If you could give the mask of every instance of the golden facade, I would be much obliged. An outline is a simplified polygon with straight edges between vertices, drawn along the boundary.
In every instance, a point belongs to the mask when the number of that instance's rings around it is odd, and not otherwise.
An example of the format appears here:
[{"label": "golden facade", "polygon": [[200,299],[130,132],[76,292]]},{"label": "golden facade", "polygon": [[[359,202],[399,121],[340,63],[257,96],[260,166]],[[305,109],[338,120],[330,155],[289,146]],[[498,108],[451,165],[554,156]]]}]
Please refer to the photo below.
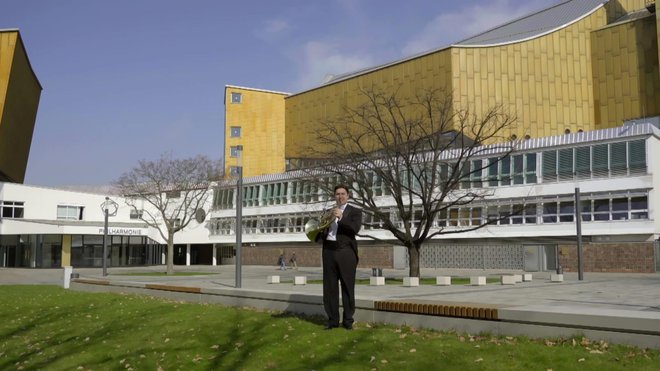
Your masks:
[{"label": "golden facade", "polygon": [[[540,137],[619,126],[625,121],[660,114],[658,27],[659,20],[654,7],[660,0],[611,0],[604,3],[594,0],[569,0],[498,27],[452,45],[412,57],[337,77],[315,88],[283,97],[285,122],[271,133],[278,143],[285,143],[284,158],[290,161],[308,158],[304,148],[314,144],[315,132],[321,121],[331,121],[343,113],[346,106],[355,107],[364,101],[363,91],[375,89],[386,92],[396,92],[401,99],[428,89],[443,91],[451,98],[455,109],[467,109],[479,117],[496,105],[517,118],[517,124],[501,137]],[[262,103],[254,116],[259,120],[269,114]],[[239,120],[264,129],[246,116],[242,116]],[[228,106],[227,123],[233,120],[233,107]],[[265,171],[250,171],[252,175],[269,173]],[[246,150],[245,161],[251,160],[251,155]],[[536,19],[542,22],[537,30]]]},{"label": "golden facade", "polygon": [[[507,135],[541,137],[582,130],[591,130],[621,125],[624,120],[659,114],[657,33],[653,15],[646,10],[647,0],[620,0],[610,2],[549,33],[528,39],[491,45],[464,45],[460,43],[416,57],[373,69],[286,98],[286,158],[301,158],[305,156],[299,143],[308,143],[313,139],[312,129],[317,121],[330,119],[341,112],[343,105],[355,106],[359,104],[360,89],[376,86],[381,90],[410,94],[421,89],[435,88],[451,93],[456,109],[469,109],[478,116],[495,106],[501,105],[505,111],[517,116],[517,126]],[[609,25],[616,20],[634,11],[646,11],[646,16],[628,21],[623,25]]]},{"label": "golden facade", "polygon": [[0,30],[0,181],[22,183],[24,180],[42,87],[32,69],[28,59],[27,54],[18,30]]},{"label": "golden facade", "polygon": [[[225,165],[227,174],[231,173],[231,168],[237,166],[243,166],[243,175],[247,177],[262,174],[280,173],[285,171],[284,144],[284,126],[285,122],[284,107],[284,98],[286,93],[246,88],[227,85],[225,90]],[[243,147],[240,157],[236,152],[238,145]]]}]

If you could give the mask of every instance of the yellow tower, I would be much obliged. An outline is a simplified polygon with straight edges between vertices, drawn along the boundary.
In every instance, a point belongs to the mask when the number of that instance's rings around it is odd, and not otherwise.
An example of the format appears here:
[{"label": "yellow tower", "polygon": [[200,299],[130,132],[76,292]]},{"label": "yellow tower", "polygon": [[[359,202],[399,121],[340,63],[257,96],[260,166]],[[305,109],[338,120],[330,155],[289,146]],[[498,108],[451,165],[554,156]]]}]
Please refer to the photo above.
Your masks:
[{"label": "yellow tower", "polygon": [[231,174],[235,166],[243,166],[243,176],[247,177],[258,175],[285,172],[284,147],[285,131],[284,99],[288,93],[226,85],[225,90],[225,165],[227,174]]},{"label": "yellow tower", "polygon": [[0,181],[23,183],[25,175],[40,96],[42,88],[31,66],[24,46],[18,30],[0,30]]}]

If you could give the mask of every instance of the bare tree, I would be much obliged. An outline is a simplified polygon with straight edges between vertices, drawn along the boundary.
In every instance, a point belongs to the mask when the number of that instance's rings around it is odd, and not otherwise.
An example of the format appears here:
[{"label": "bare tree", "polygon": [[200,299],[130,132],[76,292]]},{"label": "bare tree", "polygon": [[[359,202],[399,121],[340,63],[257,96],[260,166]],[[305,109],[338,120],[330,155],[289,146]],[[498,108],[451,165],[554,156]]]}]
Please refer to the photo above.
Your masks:
[{"label": "bare tree", "polygon": [[[420,277],[420,248],[425,241],[442,234],[462,233],[482,228],[497,219],[488,218],[485,212],[474,210],[475,215],[465,215],[470,221],[469,225],[448,226],[437,222],[439,216],[448,219],[461,208],[484,199],[493,193],[493,188],[473,187],[476,182],[481,182],[483,173],[509,155],[516,144],[507,136],[516,119],[504,112],[501,107],[491,108],[478,117],[469,110],[456,108],[450,95],[438,90],[425,90],[408,99],[399,99],[397,93],[389,94],[374,89],[361,91],[365,102],[354,108],[345,107],[339,118],[321,122],[314,134],[315,144],[305,150],[317,161],[310,171],[331,174],[352,188],[352,201],[363,209],[365,220],[363,225],[386,230],[408,250],[411,276]],[[317,181],[318,187],[330,193],[333,182]],[[360,236],[378,240],[365,229]],[[312,179],[322,179],[317,174]]]},{"label": "bare tree", "polygon": [[139,161],[136,167],[122,175],[114,184],[125,198],[126,202],[147,225],[158,230],[161,236],[167,243],[167,275],[174,274],[173,261],[174,253],[173,249],[174,235],[188,226],[191,221],[196,218],[203,219],[206,213],[204,207],[211,192],[210,188],[211,182],[219,177],[221,166],[219,162],[211,160],[205,156],[198,156],[188,159],[173,159],[170,154],[165,154],[155,161]]}]

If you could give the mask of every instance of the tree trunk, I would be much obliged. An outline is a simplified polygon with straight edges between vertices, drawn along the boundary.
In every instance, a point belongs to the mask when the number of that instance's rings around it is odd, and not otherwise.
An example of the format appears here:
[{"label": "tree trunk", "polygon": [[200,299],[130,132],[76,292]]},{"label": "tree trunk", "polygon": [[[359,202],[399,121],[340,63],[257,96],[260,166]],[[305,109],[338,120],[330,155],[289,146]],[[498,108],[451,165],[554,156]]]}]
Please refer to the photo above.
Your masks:
[{"label": "tree trunk", "polygon": [[168,233],[167,250],[167,275],[173,275],[174,273],[174,268],[173,259],[174,255],[173,242],[173,233]]},{"label": "tree trunk", "polygon": [[414,244],[408,247],[409,257],[409,270],[410,268],[409,275],[411,277],[420,277],[420,244]]}]

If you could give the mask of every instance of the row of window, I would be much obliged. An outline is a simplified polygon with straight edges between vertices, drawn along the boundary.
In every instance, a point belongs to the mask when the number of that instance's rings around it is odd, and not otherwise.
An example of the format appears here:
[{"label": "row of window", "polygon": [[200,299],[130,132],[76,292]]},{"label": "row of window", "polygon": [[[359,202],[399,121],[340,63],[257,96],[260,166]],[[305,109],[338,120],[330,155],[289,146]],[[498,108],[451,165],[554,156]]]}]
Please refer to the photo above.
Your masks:
[{"label": "row of window", "polygon": [[[0,200],[1,218],[17,218],[19,219],[24,218],[24,202],[20,201],[4,201]],[[83,220],[84,206],[58,205],[57,208],[56,218],[62,220]]]},{"label": "row of window", "polygon": [[[290,233],[303,232],[305,223],[312,217],[312,214],[288,214],[286,215],[276,215],[244,216],[242,219],[243,228],[243,233],[249,234],[262,233]],[[211,235],[233,235],[235,227],[235,218],[215,218],[210,221],[209,226]]]},{"label": "row of window", "polygon": [[[300,203],[309,203],[320,202],[328,200],[332,196],[320,193],[318,185],[300,180],[281,182],[258,185],[249,185],[243,187],[243,206],[248,207]],[[214,200],[213,204],[215,209],[232,209],[235,204],[235,188],[214,189]],[[338,184],[339,180],[335,177],[329,177],[325,179],[326,183]]]},{"label": "row of window", "polygon": [[[448,209],[440,213],[433,224],[435,228],[476,226],[488,223],[496,225],[543,224],[575,222],[575,201],[569,196],[555,198],[515,202],[501,202],[497,205],[455,208]],[[583,222],[628,220],[649,220],[648,196],[644,194],[618,195],[596,195],[585,195],[581,200],[580,214]],[[264,215],[243,217],[243,232],[248,234],[261,233],[286,233],[303,232],[305,223],[316,214],[298,213],[282,215]],[[215,218],[210,221],[209,226],[211,235],[230,235],[234,233],[235,218]],[[365,230],[378,229],[382,227],[369,215],[365,214],[363,224]],[[419,222],[420,210],[412,222],[414,226]],[[403,228],[402,221],[398,221],[399,228]],[[391,218],[396,219],[393,213]]]},{"label": "row of window", "polygon": [[621,142],[547,151],[543,151],[542,172],[543,182],[554,182],[564,180],[598,178],[613,176],[640,174],[645,173],[647,165],[646,156],[646,144],[644,140],[637,140],[626,142]]},{"label": "row of window", "polygon": [[[575,177],[583,179],[645,174],[647,169],[646,152],[646,144],[644,140],[636,140],[626,142],[608,143],[546,151],[539,153],[528,153],[512,155],[504,158],[495,158],[475,159],[459,169],[461,176],[460,188],[465,189],[543,183],[571,180]],[[325,200],[328,195],[320,194],[318,187],[300,180],[259,185],[249,185],[244,188],[243,207],[260,206],[280,204],[311,203]],[[233,188],[216,190],[214,208],[231,209],[235,204]],[[372,173],[369,183],[375,196],[382,196],[391,194],[380,178]],[[448,163],[440,165],[439,170],[440,183],[449,178],[454,166]]]}]

